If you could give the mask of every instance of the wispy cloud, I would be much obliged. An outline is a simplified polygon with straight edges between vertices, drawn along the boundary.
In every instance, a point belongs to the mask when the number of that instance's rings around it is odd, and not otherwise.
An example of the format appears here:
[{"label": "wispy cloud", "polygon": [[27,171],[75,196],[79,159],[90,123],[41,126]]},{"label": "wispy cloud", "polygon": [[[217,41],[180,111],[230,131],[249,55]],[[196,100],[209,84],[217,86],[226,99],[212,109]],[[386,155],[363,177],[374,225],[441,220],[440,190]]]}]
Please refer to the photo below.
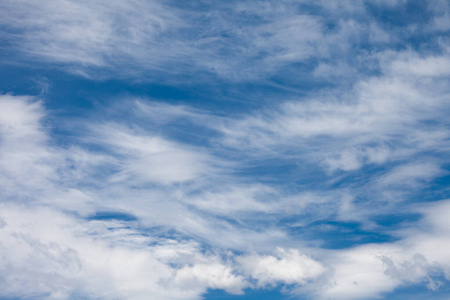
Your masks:
[{"label": "wispy cloud", "polygon": [[[18,1],[7,1],[2,3],[2,23],[6,30],[7,47],[25,55],[28,60],[45,61],[68,67],[71,72],[92,78],[96,77],[136,77],[157,79],[159,75],[169,80],[166,75],[173,77],[180,75],[186,80],[186,75],[195,72],[198,80],[208,78],[200,74],[210,74],[235,81],[262,79],[275,75],[288,78],[281,73],[304,74],[302,70],[291,69],[289,65],[293,63],[308,63],[309,59],[324,59],[315,75],[323,76],[327,66],[341,77],[355,68],[354,60],[361,62],[368,53],[356,49],[355,44],[368,45],[382,49],[387,44],[395,44],[398,40],[397,36],[404,33],[390,32],[378,25],[365,2],[320,2],[310,5],[304,1],[297,3],[287,1],[259,3],[255,2],[243,3],[234,1],[214,5],[206,2],[181,9],[178,4],[143,1],[81,2],[68,1],[50,2],[38,5],[29,0]],[[391,7],[390,3],[377,3],[382,7]],[[150,76],[149,69],[158,76]],[[442,20],[435,24],[443,24]]]}]

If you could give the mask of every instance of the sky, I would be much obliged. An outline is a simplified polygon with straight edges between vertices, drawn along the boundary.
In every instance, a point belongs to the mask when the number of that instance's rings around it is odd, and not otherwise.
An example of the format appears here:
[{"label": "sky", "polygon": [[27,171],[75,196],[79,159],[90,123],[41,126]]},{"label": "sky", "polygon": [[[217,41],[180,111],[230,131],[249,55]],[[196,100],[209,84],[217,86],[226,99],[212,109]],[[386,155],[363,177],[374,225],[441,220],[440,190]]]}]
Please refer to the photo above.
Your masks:
[{"label": "sky", "polygon": [[420,299],[449,300],[450,290],[450,4],[448,0],[266,0],[194,1],[114,0],[2,0],[0,10],[0,299],[230,300]]}]

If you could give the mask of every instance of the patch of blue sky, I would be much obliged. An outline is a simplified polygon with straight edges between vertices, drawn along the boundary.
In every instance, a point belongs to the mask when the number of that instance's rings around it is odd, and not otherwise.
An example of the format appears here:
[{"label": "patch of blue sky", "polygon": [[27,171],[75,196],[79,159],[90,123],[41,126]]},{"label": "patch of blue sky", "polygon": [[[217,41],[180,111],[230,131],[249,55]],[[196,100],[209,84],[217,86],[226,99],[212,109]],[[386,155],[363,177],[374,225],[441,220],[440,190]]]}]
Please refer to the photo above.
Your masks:
[{"label": "patch of blue sky", "polygon": [[[391,235],[390,231],[402,228],[410,219],[418,220],[410,216],[401,216],[395,215],[395,217],[387,216],[382,220],[392,226],[387,229],[382,227],[372,228],[364,228],[360,223],[354,222],[348,222],[321,220],[313,222],[304,226],[287,226],[287,230],[291,235],[293,239],[305,241],[312,245],[320,245],[321,248],[330,249],[343,249],[365,244],[376,243],[388,243],[400,240],[396,237]],[[382,226],[388,225],[377,221],[377,225]],[[296,224],[294,218],[290,224]]]},{"label": "patch of blue sky", "polygon": [[103,212],[99,211],[101,212],[96,212],[95,215],[90,216],[87,220],[110,220],[125,221],[127,222],[132,221],[136,221],[137,219],[135,216],[121,212]]},{"label": "patch of blue sky", "polygon": [[406,1],[404,5],[400,4],[396,4],[383,6],[379,6],[371,2],[366,2],[365,4],[368,9],[368,12],[384,26],[387,26],[391,28],[396,27],[400,27],[407,26],[414,23],[424,25],[429,22],[433,15],[434,14],[428,13],[427,5],[425,1]]},{"label": "patch of blue sky", "polygon": [[[245,290],[245,294],[241,295],[231,295],[227,293],[222,290],[209,290],[203,295],[203,299],[208,300],[241,300],[245,299],[246,300],[261,299],[276,300],[291,299],[294,297],[281,292],[280,289],[271,289],[268,288],[264,289],[249,289]],[[307,299],[305,298],[299,298],[296,295],[295,299]]]}]

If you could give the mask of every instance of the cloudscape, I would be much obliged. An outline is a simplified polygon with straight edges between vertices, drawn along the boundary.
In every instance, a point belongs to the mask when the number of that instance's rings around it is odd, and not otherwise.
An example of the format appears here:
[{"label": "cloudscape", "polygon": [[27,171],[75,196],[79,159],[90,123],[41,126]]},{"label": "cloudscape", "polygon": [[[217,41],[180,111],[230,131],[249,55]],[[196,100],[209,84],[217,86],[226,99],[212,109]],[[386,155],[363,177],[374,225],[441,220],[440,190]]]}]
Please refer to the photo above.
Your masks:
[{"label": "cloudscape", "polygon": [[191,300],[312,299],[448,299],[450,284],[450,4],[448,0],[289,0],[265,1],[47,0],[4,0],[0,2],[0,280],[0,299],[44,299]]}]

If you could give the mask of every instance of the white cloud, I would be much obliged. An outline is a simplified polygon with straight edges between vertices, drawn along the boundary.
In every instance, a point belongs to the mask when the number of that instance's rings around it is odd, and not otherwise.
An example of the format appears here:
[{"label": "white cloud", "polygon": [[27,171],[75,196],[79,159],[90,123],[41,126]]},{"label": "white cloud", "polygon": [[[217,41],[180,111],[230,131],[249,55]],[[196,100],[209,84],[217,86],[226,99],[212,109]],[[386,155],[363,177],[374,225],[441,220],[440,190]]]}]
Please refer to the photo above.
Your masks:
[{"label": "white cloud", "polygon": [[232,212],[236,211],[253,212],[269,212],[281,208],[277,200],[281,197],[274,190],[262,185],[254,185],[256,186],[243,187],[233,186],[230,191],[228,186],[226,190],[212,191],[208,191],[200,195],[200,197],[193,197],[189,199],[189,203],[194,205],[200,209],[214,213],[228,215]]},{"label": "white cloud", "polygon": [[79,2],[66,0],[57,2],[53,1],[38,4],[32,1],[22,0],[24,1],[7,1],[2,3],[2,23],[21,33],[18,40],[14,40],[19,46],[22,51],[29,55],[42,58],[46,60],[64,63],[74,63],[83,66],[107,66],[112,60],[119,60],[125,57],[131,59],[144,56],[146,51],[154,42],[161,33],[181,25],[174,14],[156,2],[130,1],[111,1],[104,3],[99,1]]},{"label": "white cloud", "polygon": [[[120,65],[122,73],[113,75],[120,77],[139,74],[143,70],[161,70],[163,65],[174,65],[170,70],[166,68],[166,72],[173,74],[179,73],[179,68],[211,70],[224,77],[258,77],[260,71],[276,69],[280,62],[302,60],[314,54],[313,44],[320,38],[320,26],[313,17],[305,16],[292,16],[287,9],[279,11],[277,15],[289,15],[289,18],[272,18],[273,10],[259,9],[244,9],[241,5],[223,4],[213,8],[205,18],[195,11],[183,11],[176,7],[154,1],[111,1],[104,3],[99,1],[79,2],[67,0],[58,2],[47,2],[38,5],[30,0],[2,2],[2,24],[8,28],[8,35],[13,47],[30,58],[65,64],[70,64],[72,72],[90,77],[93,69],[114,70]],[[269,25],[253,26],[244,19],[239,20],[239,14],[253,14],[267,19]],[[238,18],[231,20],[224,14],[224,10],[233,11]],[[246,65],[241,76],[236,68]],[[242,29],[235,29],[235,21],[241,23]],[[263,59],[259,58],[261,50],[267,52]]]},{"label": "white cloud", "polygon": [[[337,97],[327,94],[319,95],[314,98],[295,101],[288,101],[281,104],[278,109],[262,110],[242,118],[226,122],[219,128],[223,133],[222,143],[230,147],[251,149],[261,155],[296,151],[303,156],[321,163],[330,170],[357,170],[367,164],[378,164],[407,157],[426,150],[446,148],[446,133],[442,131],[443,113],[449,109],[444,96],[449,92],[441,81],[447,76],[442,67],[448,59],[447,55],[422,59],[418,62],[410,59],[410,53],[399,54],[394,58],[388,53],[383,58],[385,68],[383,76],[374,77],[358,82],[353,89]],[[406,71],[406,65],[418,72]],[[437,79],[427,79],[430,75]]]},{"label": "white cloud", "polygon": [[9,95],[0,95],[0,137],[1,141],[0,158],[0,183],[6,196],[10,193],[25,192],[30,190],[36,192],[47,188],[51,180],[57,177],[56,169],[59,162],[59,157],[53,153],[51,149],[47,146],[47,136],[42,130],[41,119],[44,115],[44,111],[41,103],[29,97],[24,96],[20,97]]},{"label": "white cloud", "polygon": [[330,267],[334,269],[329,285],[324,287],[323,291],[318,291],[323,299],[362,299],[370,297],[378,296],[383,292],[387,292],[392,290],[401,283],[397,278],[392,278],[385,274],[385,265],[382,258],[390,253],[391,245],[376,245],[370,245],[358,247],[347,251],[341,251],[336,254]]},{"label": "white cloud", "polygon": [[[243,290],[247,285],[243,277],[238,275],[234,275],[232,268],[221,263],[213,262],[207,262],[203,263],[200,263],[193,266],[187,266],[177,271],[175,278],[175,283],[188,290],[195,288],[193,287],[202,286],[214,289],[223,289],[232,294],[243,294]],[[201,293],[205,288],[199,291]]]},{"label": "white cloud", "polygon": [[136,183],[154,182],[158,183],[167,184],[182,182],[194,179],[214,171],[210,166],[214,160],[206,153],[202,150],[168,141],[161,137],[143,132],[133,132],[133,130],[116,124],[107,124],[95,128],[96,136],[91,140],[95,143],[99,144],[103,147],[107,146],[107,152],[115,155],[119,170],[110,180],[116,181],[132,180]]},{"label": "white cloud", "polygon": [[[199,180],[197,172],[210,172],[208,165],[215,162],[205,154],[194,152],[193,148],[169,141],[160,137],[112,124],[105,125],[101,131],[92,131],[81,138],[81,144],[65,149],[51,143],[51,134],[41,126],[45,119],[45,112],[41,103],[26,97],[2,96],[2,129],[2,163],[8,167],[3,168],[1,184],[10,192],[2,195],[1,223],[2,257],[1,271],[9,273],[1,292],[3,297],[40,296],[63,299],[76,295],[86,295],[90,297],[118,297],[124,299],[144,299],[150,295],[158,295],[158,299],[196,299],[209,288],[218,288],[239,294],[247,285],[245,277],[237,273],[232,263],[223,263],[220,256],[202,254],[198,245],[146,233],[146,229],[157,228],[163,233],[173,229],[182,237],[193,237],[220,249],[248,249],[249,243],[257,249],[268,247],[268,242],[287,238],[282,231],[272,228],[257,232],[250,226],[247,228],[232,224],[188,207],[195,197],[182,187],[167,190],[165,185],[185,180],[195,181],[194,190],[212,182]],[[84,217],[95,216],[96,212],[124,213],[136,217],[136,221],[97,220]],[[28,170],[32,170],[43,163],[47,171],[30,175],[41,176],[39,185],[34,184],[20,185]],[[177,151],[177,160],[158,159],[158,164],[146,164],[142,156]],[[85,142],[96,143],[96,153],[82,148]],[[251,189],[234,192],[246,196],[247,192],[264,194],[268,191]],[[147,181],[163,185],[145,185],[135,189],[136,183]],[[125,170],[132,174],[135,179],[119,178]],[[139,172],[148,172],[150,166],[155,177]],[[205,199],[214,194],[206,192],[200,197]],[[194,153],[195,161],[183,153]],[[136,170],[129,166],[140,165],[142,169]],[[15,177],[8,173],[13,171],[20,175]],[[188,173],[176,174],[183,171],[183,165]],[[230,198],[225,195],[217,194],[224,199]],[[234,208],[224,212],[229,214]],[[28,160],[29,155],[36,159]],[[214,186],[207,189],[218,189]]]},{"label": "white cloud", "polygon": [[410,163],[412,164],[398,166],[388,173],[380,178],[379,184],[384,187],[392,185],[408,186],[410,188],[419,188],[422,184],[431,180],[443,174],[444,172],[439,166],[433,163]]},{"label": "white cloud", "polygon": [[[28,0],[12,1],[2,1],[0,21],[6,29],[7,47],[32,61],[44,61],[54,63],[73,73],[91,78],[107,77],[132,78],[159,80],[161,76],[167,81],[173,81],[176,75],[196,73],[196,80],[206,80],[201,73],[213,73],[229,80],[258,80],[277,74],[291,63],[307,62],[311,57],[332,59],[334,53],[344,60],[343,69],[348,68],[347,58],[353,59],[348,53],[354,42],[370,36],[372,44],[388,43],[392,38],[376,24],[367,24],[359,17],[360,22],[355,21],[357,14],[368,15],[363,2],[321,1],[316,3],[318,9],[327,13],[327,17],[304,9],[304,2],[274,1],[259,3],[226,2],[197,6],[193,9],[188,6],[183,9],[174,4],[135,0],[102,2],[98,1],[76,1],[68,0],[38,4]],[[328,18],[330,22],[337,24],[337,30],[327,30]],[[295,74],[303,71],[292,70]]]},{"label": "white cloud", "polygon": [[280,283],[291,284],[305,284],[306,282],[314,279],[324,272],[324,268],[321,264],[295,249],[289,249],[277,248],[275,256],[269,255],[260,255],[256,254],[238,257],[237,260],[243,269],[244,273],[256,280],[259,287],[272,286]]},{"label": "white cloud", "polygon": [[[407,197],[421,198],[420,190],[445,173],[449,143],[448,103],[449,47],[446,38],[433,38],[429,45],[437,44],[435,51],[419,49],[406,42],[404,51],[391,51],[404,37],[446,31],[449,5],[444,1],[430,1],[428,7],[434,14],[423,29],[413,27],[389,31],[367,11],[367,1],[316,1],[313,9],[308,2],[222,3],[205,6],[201,12],[171,4],[145,1],[68,1],[37,3],[28,0],[6,1],[0,4],[0,22],[5,52],[14,52],[16,61],[43,62],[97,80],[105,76],[170,83],[177,76],[200,82],[214,73],[227,83],[251,80],[258,86],[267,84],[291,91],[290,96],[247,92],[241,99],[258,104],[277,101],[277,105],[229,116],[217,111],[210,112],[183,105],[172,105],[131,99],[104,122],[74,121],[81,129],[68,146],[61,146],[52,134],[43,103],[32,97],[0,95],[0,276],[0,297],[27,297],[66,299],[72,297],[138,299],[199,299],[209,287],[240,295],[246,287],[266,288],[288,285],[284,292],[297,292],[321,299],[364,299],[380,296],[408,284],[422,284],[439,291],[443,274],[450,279],[448,201],[411,205]],[[371,219],[395,211],[423,213],[422,220],[401,223],[402,230],[390,230],[396,241],[369,244],[336,250],[303,247],[321,244],[322,235],[311,234],[313,241],[303,239],[302,233],[324,221],[357,222],[363,230],[386,230]],[[179,136],[198,128],[212,133],[203,144]],[[336,87],[303,93],[302,80],[313,80],[312,88],[325,82]],[[379,1],[372,5],[384,5],[392,10],[407,1]],[[44,82],[43,97],[49,82]]]},{"label": "white cloud", "polygon": [[[92,222],[79,220],[47,208],[30,208],[10,204],[2,206],[2,218],[5,224],[0,232],[2,246],[0,251],[3,258],[0,267],[1,272],[7,275],[1,283],[0,296],[5,297],[47,297],[53,299],[64,299],[75,296],[104,297],[118,297],[122,299],[147,299],[149,295],[162,299],[199,299],[199,295],[207,288],[222,288],[238,294],[246,282],[242,277],[231,274],[232,270],[221,263],[218,258],[202,255],[197,246],[188,242],[184,244],[175,240],[155,239],[141,235],[133,229],[123,230],[128,224],[116,227],[112,221],[95,222],[96,230],[92,231]],[[192,267],[179,268],[185,264],[193,264]],[[117,235],[117,231],[122,231],[121,238]],[[157,245],[149,246],[156,241]],[[174,267],[168,263],[179,265]]]},{"label": "white cloud", "polygon": [[450,241],[447,235],[448,231],[448,223],[449,201],[445,200],[431,205],[426,205],[424,209],[419,210],[425,214],[423,219],[413,228],[397,232],[398,241],[389,243],[369,244],[347,249],[330,252],[323,263],[333,270],[326,284],[315,291],[320,299],[363,299],[380,296],[384,293],[391,292],[397,287],[426,282],[429,289],[436,290],[442,283],[438,280],[433,278],[445,272],[445,276],[449,278],[449,269],[450,258],[447,251]]},{"label": "white cloud", "polygon": [[390,67],[392,71],[403,75],[414,76],[446,76],[450,75],[450,58],[447,56],[433,56],[421,58],[416,55],[412,53],[409,55],[405,55],[398,60],[393,62]]}]

